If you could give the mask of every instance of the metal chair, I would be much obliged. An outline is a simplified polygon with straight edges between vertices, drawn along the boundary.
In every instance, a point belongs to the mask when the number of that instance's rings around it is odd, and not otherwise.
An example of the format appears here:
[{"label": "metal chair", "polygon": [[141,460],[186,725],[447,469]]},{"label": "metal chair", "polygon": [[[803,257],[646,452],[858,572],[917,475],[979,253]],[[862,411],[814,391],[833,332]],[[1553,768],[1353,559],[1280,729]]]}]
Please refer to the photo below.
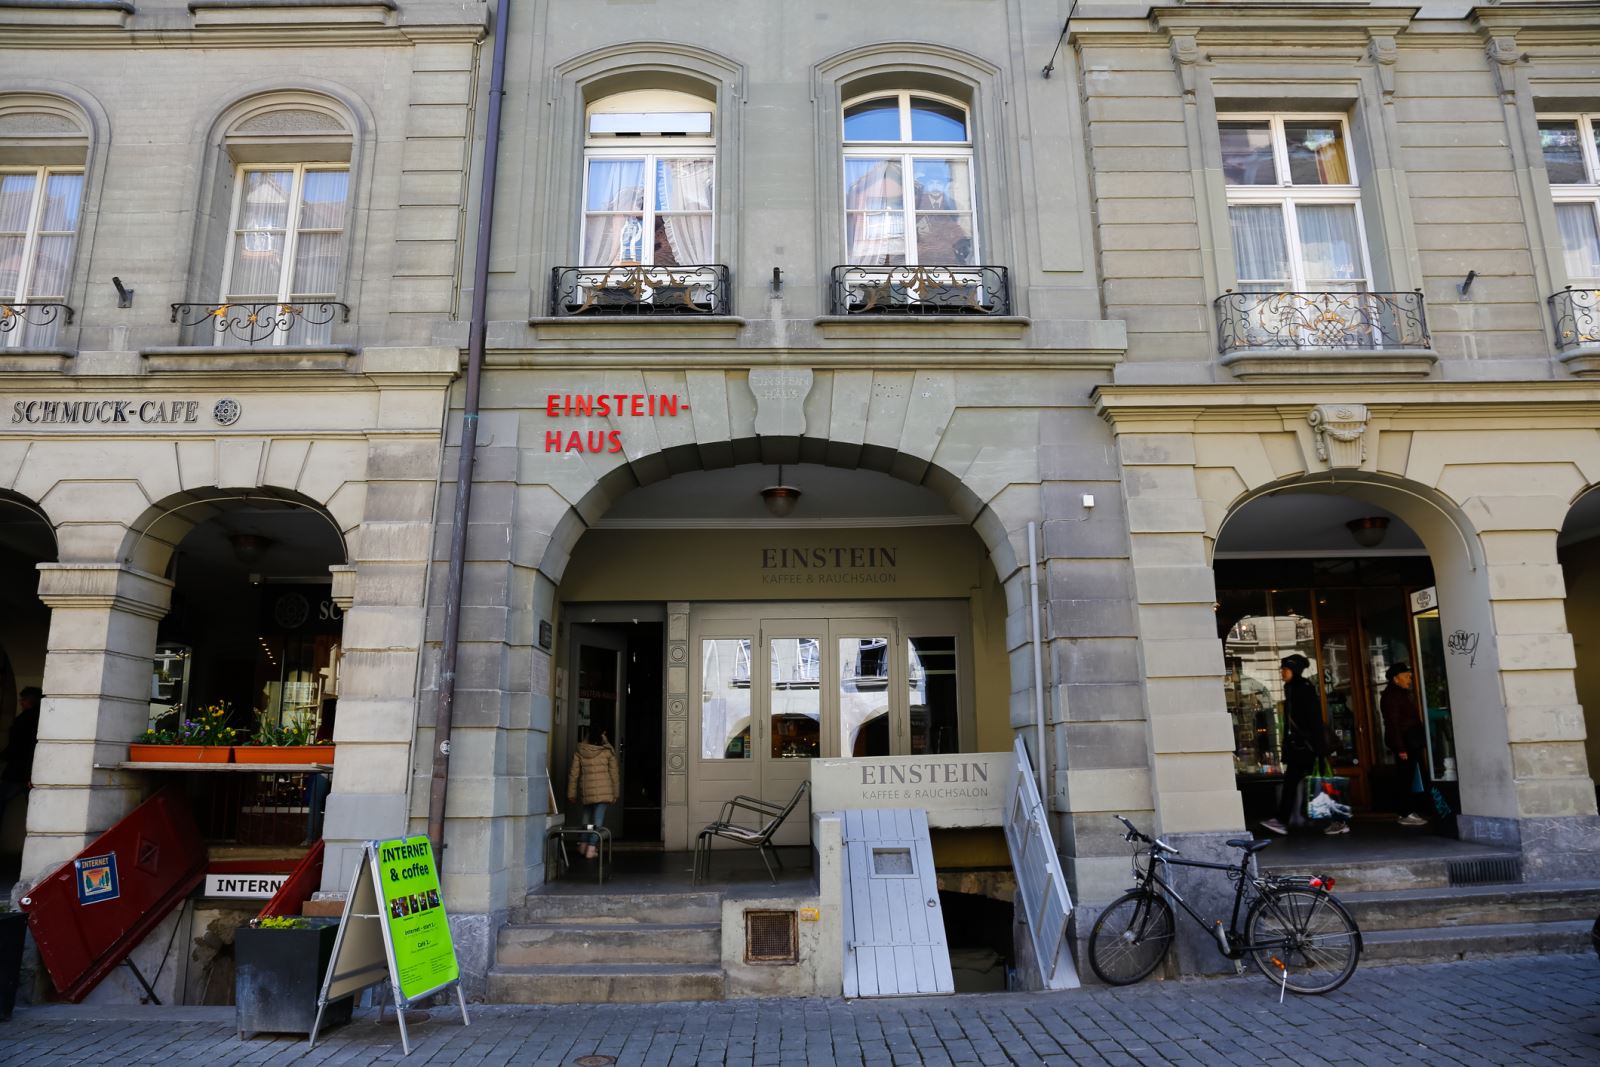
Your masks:
[{"label": "metal chair", "polygon": [[[777,884],[772,861],[781,869],[781,860],[771,842],[772,837],[808,792],[810,784],[808,780],[802,782],[791,799],[783,806],[742,795],[725,802],[717,820],[709,824],[697,834],[694,862],[693,882],[697,885],[708,879],[712,840],[719,838],[758,849],[772,881]],[[756,827],[734,822],[735,813],[740,810],[751,812],[758,819]]]}]

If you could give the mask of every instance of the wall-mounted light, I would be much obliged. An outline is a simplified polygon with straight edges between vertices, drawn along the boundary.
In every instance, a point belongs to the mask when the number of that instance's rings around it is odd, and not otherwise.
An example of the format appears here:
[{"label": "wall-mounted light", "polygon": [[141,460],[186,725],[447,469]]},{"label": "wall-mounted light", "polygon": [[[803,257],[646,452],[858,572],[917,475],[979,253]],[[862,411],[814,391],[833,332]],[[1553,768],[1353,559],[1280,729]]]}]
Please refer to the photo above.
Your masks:
[{"label": "wall-mounted light", "polygon": [[1384,539],[1389,521],[1388,517],[1372,516],[1351,520],[1345,524],[1355,542],[1360,546],[1366,548],[1376,548]]},{"label": "wall-mounted light", "polygon": [[783,476],[783,465],[778,466],[778,482],[760,490],[760,494],[769,513],[776,518],[783,518],[791,513],[802,493],[798,488],[785,484]]}]

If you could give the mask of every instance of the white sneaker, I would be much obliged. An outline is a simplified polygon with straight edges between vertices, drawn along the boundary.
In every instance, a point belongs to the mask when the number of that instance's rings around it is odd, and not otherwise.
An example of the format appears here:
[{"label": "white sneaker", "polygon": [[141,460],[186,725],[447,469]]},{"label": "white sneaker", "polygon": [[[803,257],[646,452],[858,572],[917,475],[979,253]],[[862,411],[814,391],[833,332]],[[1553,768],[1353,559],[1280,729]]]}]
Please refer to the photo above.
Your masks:
[{"label": "white sneaker", "polygon": [[1287,835],[1288,829],[1278,820],[1274,818],[1263,821],[1259,824],[1262,828],[1279,835]]},{"label": "white sneaker", "polygon": [[1323,831],[1324,835],[1331,836],[1350,833],[1349,824],[1342,821],[1336,821],[1329,824]]},{"label": "white sneaker", "polygon": [[1398,818],[1399,825],[1409,827],[1418,827],[1428,825],[1428,819],[1415,814],[1409,814]]}]

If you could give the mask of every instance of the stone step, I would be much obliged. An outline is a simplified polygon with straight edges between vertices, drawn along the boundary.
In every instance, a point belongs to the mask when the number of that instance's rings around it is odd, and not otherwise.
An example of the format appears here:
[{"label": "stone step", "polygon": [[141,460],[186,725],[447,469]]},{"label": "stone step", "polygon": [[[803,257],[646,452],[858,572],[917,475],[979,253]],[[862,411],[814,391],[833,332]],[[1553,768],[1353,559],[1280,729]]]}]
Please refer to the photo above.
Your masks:
[{"label": "stone step", "polygon": [[720,967],[636,964],[591,964],[560,966],[506,966],[497,964],[488,974],[487,997],[489,1003],[517,1004],[566,1003],[652,1003],[725,999],[724,974]]},{"label": "stone step", "polygon": [[[1451,888],[1450,865],[1464,861],[1438,857],[1398,858],[1375,860],[1295,860],[1280,861],[1263,853],[1259,862],[1263,873],[1294,874],[1332,874],[1336,880],[1336,892],[1342,896],[1347,893]],[[1518,858],[1514,852],[1503,856],[1470,856],[1466,862]],[[1513,885],[1520,879],[1512,879]]]},{"label": "stone step", "polygon": [[1362,962],[1378,964],[1434,962],[1531,954],[1556,954],[1589,951],[1590,935],[1594,919],[1574,921],[1496,924],[1364,931]]},{"label": "stone step", "polygon": [[594,961],[613,963],[645,963],[714,966],[720,963],[721,926],[715,923],[572,923],[566,922],[503,926],[499,931],[496,954],[498,964],[515,966],[581,964]]},{"label": "stone step", "polygon": [[1600,882],[1560,883],[1375,891],[1345,893],[1342,881],[1334,889],[1365,933],[1386,930],[1502,924],[1522,924],[1577,921],[1600,913]]},{"label": "stone step", "polygon": [[721,896],[713,891],[646,893],[611,893],[598,891],[594,893],[529,893],[521,906],[512,909],[511,922],[515,924],[568,922],[586,924],[619,923],[671,924],[692,923],[721,923]]}]

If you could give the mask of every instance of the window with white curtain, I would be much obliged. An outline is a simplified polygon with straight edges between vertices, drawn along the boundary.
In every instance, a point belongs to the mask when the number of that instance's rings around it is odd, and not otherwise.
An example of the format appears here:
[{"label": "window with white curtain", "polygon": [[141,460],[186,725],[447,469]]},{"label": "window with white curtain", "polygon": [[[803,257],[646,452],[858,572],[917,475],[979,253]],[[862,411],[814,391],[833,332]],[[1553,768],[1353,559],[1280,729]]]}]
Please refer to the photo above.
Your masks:
[{"label": "window with white curtain", "polygon": [[19,309],[13,305],[65,303],[81,207],[84,177],[82,168],[0,168],[0,305],[7,305],[0,313],[13,318],[13,327],[0,333],[0,345],[13,347],[50,345],[65,317],[58,312]]},{"label": "window with white curtain", "polygon": [[979,262],[973,177],[972,133],[969,110],[959,101],[929,93],[902,91],[876,94],[846,101],[843,107],[843,147],[846,260],[856,266],[941,265],[974,265]]},{"label": "window with white curtain", "polygon": [[1541,116],[1538,123],[1542,153],[1554,201],[1568,283],[1580,288],[1600,288],[1600,114]]},{"label": "window with white curtain", "polygon": [[347,164],[318,164],[241,165],[236,171],[232,217],[220,299],[224,305],[265,304],[264,315],[281,315],[290,325],[273,333],[273,344],[311,345],[329,342],[334,316],[325,310],[308,307],[337,300],[344,258],[349,181]]},{"label": "window with white curtain", "polygon": [[1370,278],[1359,200],[1360,192],[1343,116],[1291,115],[1229,115],[1218,121],[1235,261],[1238,292],[1366,292]]},{"label": "window with white curtain", "polygon": [[671,91],[637,90],[608,96],[589,107],[585,154],[580,258],[582,266],[702,266],[716,263],[714,223],[715,153],[711,102],[689,94]]}]

